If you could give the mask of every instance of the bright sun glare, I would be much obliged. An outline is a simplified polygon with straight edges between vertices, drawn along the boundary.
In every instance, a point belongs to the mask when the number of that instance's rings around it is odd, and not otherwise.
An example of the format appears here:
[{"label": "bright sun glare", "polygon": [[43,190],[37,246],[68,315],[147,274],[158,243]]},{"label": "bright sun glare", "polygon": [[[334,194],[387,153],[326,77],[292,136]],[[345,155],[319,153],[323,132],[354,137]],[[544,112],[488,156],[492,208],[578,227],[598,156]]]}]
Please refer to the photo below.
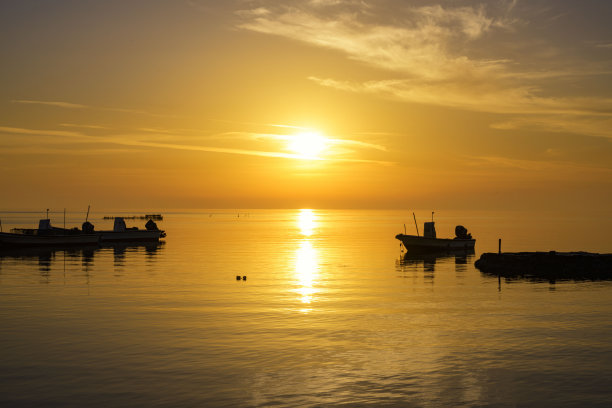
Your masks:
[{"label": "bright sun glare", "polygon": [[298,154],[300,157],[308,159],[317,159],[327,146],[327,139],[317,132],[310,131],[300,133],[291,137],[288,144],[288,149]]},{"label": "bright sun glare", "polygon": [[310,209],[301,209],[298,215],[298,226],[302,235],[309,236],[313,235],[314,230],[317,226],[317,218],[314,211]]}]

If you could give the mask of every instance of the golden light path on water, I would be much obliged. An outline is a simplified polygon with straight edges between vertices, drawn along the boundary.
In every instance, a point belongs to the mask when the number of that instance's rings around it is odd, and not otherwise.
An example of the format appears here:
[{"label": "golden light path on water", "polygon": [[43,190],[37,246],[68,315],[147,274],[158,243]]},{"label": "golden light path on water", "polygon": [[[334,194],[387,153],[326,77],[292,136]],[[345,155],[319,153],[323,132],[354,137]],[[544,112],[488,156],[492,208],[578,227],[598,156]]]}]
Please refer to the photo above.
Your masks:
[{"label": "golden light path on water", "polygon": [[314,211],[310,209],[301,209],[297,216],[297,224],[301,234],[309,238],[314,232],[317,226],[317,217]]},{"label": "golden light path on water", "polygon": [[[317,291],[314,286],[319,274],[319,268],[318,251],[315,247],[310,237],[315,233],[317,226],[317,218],[315,212],[309,209],[301,209],[297,215],[297,225],[301,234],[303,235],[295,254],[295,274],[298,287],[295,291],[301,296],[300,301],[306,305],[310,305],[313,300],[313,296]],[[300,312],[307,313],[312,310],[310,307],[304,307]]]}]

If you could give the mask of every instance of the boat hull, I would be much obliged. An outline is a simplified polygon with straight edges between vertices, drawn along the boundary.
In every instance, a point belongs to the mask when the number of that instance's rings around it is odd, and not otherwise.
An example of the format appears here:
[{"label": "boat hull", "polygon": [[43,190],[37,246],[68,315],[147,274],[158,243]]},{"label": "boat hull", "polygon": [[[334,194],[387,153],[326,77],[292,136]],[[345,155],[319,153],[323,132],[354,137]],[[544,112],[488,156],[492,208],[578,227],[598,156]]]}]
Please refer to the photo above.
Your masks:
[{"label": "boat hull", "polygon": [[56,234],[46,235],[10,233],[0,232],[0,244],[4,247],[37,246],[67,246],[90,245],[97,245],[99,241],[98,235],[94,234],[80,234],[60,235]]},{"label": "boat hull", "polygon": [[97,233],[100,237],[100,242],[128,242],[159,241],[159,239],[165,236],[164,231],[158,230],[128,230],[124,231],[98,231]]},{"label": "boat hull", "polygon": [[395,238],[401,241],[404,246],[407,250],[431,251],[450,250],[473,250],[475,246],[475,239],[459,239],[437,238],[431,238],[411,235],[399,234]]}]

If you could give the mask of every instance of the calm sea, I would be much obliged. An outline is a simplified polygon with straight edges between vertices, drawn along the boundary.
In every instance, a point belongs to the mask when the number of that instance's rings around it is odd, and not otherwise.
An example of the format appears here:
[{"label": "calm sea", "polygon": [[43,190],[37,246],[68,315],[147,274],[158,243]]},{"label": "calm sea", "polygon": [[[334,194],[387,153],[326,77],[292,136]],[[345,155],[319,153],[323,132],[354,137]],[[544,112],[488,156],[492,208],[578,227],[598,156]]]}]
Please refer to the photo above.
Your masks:
[{"label": "calm sea", "polygon": [[[411,211],[256,210],[236,211],[205,210],[197,212],[168,212],[159,224],[168,234],[161,245],[123,246],[57,251],[0,252],[0,406],[5,407],[336,407],[612,407],[612,281],[591,282],[506,280],[480,273],[473,264],[481,252],[496,251],[500,237],[504,251],[541,250],[612,252],[612,217],[605,215],[570,216],[561,214],[447,212],[435,213],[438,236],[453,236],[455,224],[464,224],[477,239],[475,254],[434,257],[405,256],[394,236],[402,231],[415,232]],[[0,213],[4,232],[15,226],[35,226],[40,214]],[[98,230],[112,227],[102,213],[89,215]],[[49,214],[56,227],[63,224],[63,214]],[[69,227],[81,224],[81,214],[68,219]],[[432,215],[421,210],[418,228]],[[142,228],[143,220],[127,221]]]}]

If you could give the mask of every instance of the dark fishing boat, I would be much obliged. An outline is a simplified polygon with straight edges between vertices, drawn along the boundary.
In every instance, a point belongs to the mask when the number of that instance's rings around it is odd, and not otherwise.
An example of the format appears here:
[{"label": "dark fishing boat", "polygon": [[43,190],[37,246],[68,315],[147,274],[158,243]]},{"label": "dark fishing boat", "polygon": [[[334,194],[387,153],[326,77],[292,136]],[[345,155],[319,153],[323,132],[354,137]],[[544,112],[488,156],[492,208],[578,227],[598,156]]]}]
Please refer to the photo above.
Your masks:
[{"label": "dark fishing boat", "polygon": [[63,246],[86,245],[94,245],[98,244],[100,238],[97,234],[85,232],[77,229],[68,229],[52,227],[49,219],[43,219],[39,221],[39,227],[35,229],[19,228],[13,228],[10,233],[0,232],[0,246],[5,247],[36,246]]},{"label": "dark fishing boat", "polygon": [[[473,250],[475,246],[475,240],[467,230],[466,228],[460,225],[455,227],[455,238],[437,238],[435,227],[435,223],[432,215],[432,222],[424,222],[424,235],[420,236],[417,228],[417,235],[398,234],[394,237],[401,241],[402,245],[409,251],[425,251],[456,250]],[[415,226],[416,224],[416,216],[415,218]]]}]

